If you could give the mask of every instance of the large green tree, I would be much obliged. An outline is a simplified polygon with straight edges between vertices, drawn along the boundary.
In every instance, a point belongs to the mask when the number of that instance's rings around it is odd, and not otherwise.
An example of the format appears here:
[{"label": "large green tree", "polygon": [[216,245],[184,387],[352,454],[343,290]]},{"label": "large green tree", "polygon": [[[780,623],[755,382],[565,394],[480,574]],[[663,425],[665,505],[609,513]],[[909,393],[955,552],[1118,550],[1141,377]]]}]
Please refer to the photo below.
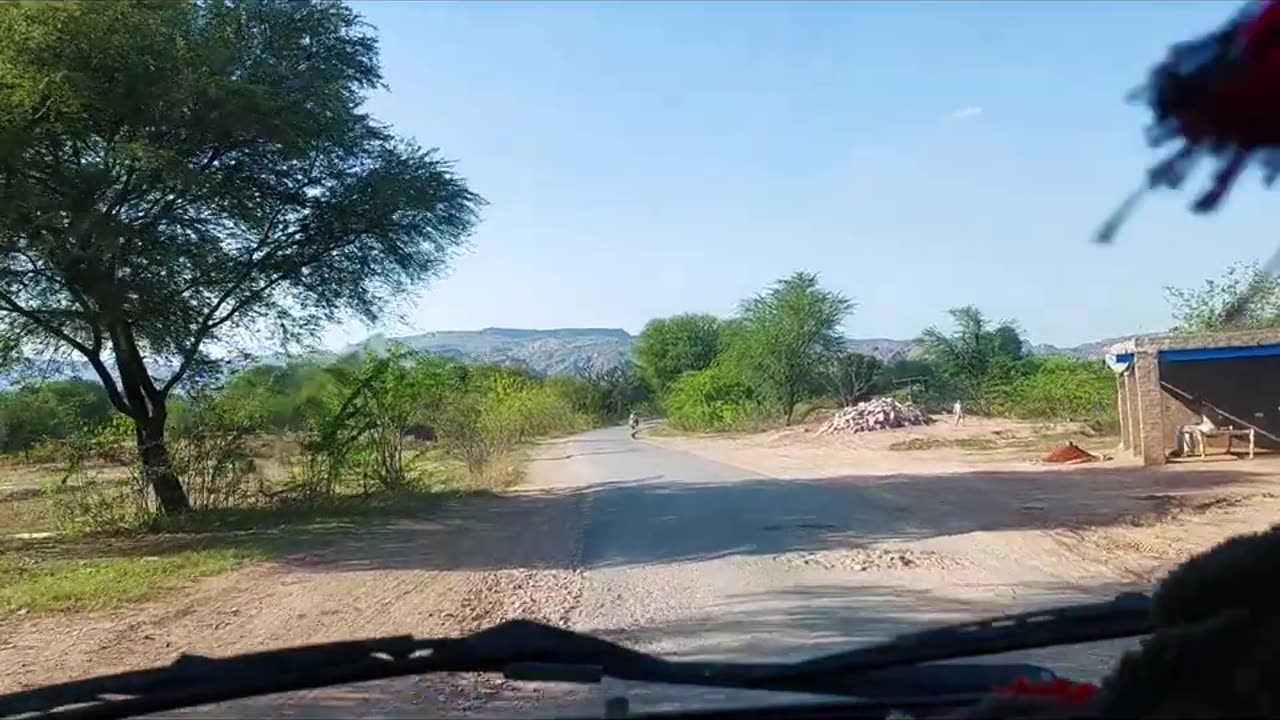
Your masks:
[{"label": "large green tree", "polygon": [[709,314],[687,313],[669,317],[650,320],[636,338],[633,353],[637,373],[657,393],[664,392],[671,382],[685,372],[697,371],[709,367],[721,349],[721,320]]},{"label": "large green tree", "polygon": [[1235,329],[1256,329],[1280,327],[1280,278],[1264,270],[1256,262],[1231,265],[1220,279],[1208,279],[1200,287],[1192,288],[1165,287],[1164,293],[1171,306],[1176,332],[1210,332]]},{"label": "large green tree", "polygon": [[828,370],[828,380],[831,389],[846,407],[863,399],[873,388],[883,367],[883,363],[875,357],[846,350],[834,353],[830,359]]},{"label": "large green tree", "polygon": [[1009,369],[1012,363],[1023,357],[1021,334],[1011,321],[990,322],[975,306],[964,306],[948,310],[954,325],[950,333],[946,333],[936,327],[930,327],[923,331],[921,339],[926,355],[957,388],[968,402],[981,404],[984,385],[997,373]]},{"label": "large green tree", "polygon": [[831,356],[842,349],[843,341],[838,328],[855,307],[853,301],[840,294],[820,287],[816,273],[796,272],[757,295],[743,302],[740,309],[741,326],[733,332],[733,354],[741,353],[765,390],[779,402],[785,415],[785,424],[790,425],[797,402],[820,381]]},{"label": "large green tree", "polygon": [[183,378],[209,361],[208,348],[274,329],[284,335],[311,332],[322,323],[351,314],[373,319],[395,298],[442,270],[476,223],[481,201],[439,156],[395,135],[361,109],[367,93],[381,86],[376,40],[350,7],[338,2],[254,2],[3,3],[0,7],[0,332],[6,351],[25,354],[54,344],[82,355],[97,373],[114,407],[132,419],[144,471],[165,512],[181,512],[190,506],[165,449],[166,399]]}]

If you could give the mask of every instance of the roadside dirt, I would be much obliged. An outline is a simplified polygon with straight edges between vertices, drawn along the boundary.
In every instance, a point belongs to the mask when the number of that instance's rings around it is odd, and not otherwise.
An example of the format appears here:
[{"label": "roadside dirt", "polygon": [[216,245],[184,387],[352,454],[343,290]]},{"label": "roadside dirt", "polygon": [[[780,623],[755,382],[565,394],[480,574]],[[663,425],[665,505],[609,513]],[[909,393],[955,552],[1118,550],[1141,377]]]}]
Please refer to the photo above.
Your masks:
[{"label": "roadside dirt", "polygon": [[[397,523],[310,554],[291,556],[215,578],[167,598],[121,612],[7,619],[0,621],[0,691],[161,664],[174,660],[180,652],[217,656],[298,644],[386,635],[453,636],[520,616],[565,625],[582,587],[572,559],[581,549],[572,503],[519,503],[521,517],[514,518],[500,497],[458,502],[431,520]],[[373,715],[456,714],[505,690],[502,679],[441,677],[367,684],[339,690],[323,690],[291,695],[288,705],[301,714],[344,712],[356,708]],[[236,712],[253,712],[276,700],[238,702]],[[183,714],[225,716],[229,707],[209,706]]]},{"label": "roadside dirt", "polygon": [[646,441],[782,477],[832,477],[855,471],[861,475],[890,475],[916,471],[938,473],[966,472],[985,467],[1041,469],[1044,465],[1035,461],[1038,447],[1052,444],[1055,439],[1071,438],[1093,452],[1107,452],[1114,439],[1093,437],[1097,434],[1080,423],[1030,423],[1013,420],[971,417],[960,427],[940,415],[933,424],[872,432],[819,435],[820,421],[784,429],[746,435],[697,435],[687,436],[641,434]]},{"label": "roadside dirt", "polygon": [[[653,437],[650,442],[765,475],[809,481],[837,479],[874,493],[874,497],[929,527],[955,526],[955,533],[841,551],[841,557],[786,558],[787,562],[844,566],[866,573],[912,568],[938,571],[913,573],[920,584],[959,587],[970,577],[977,586],[1008,586],[1050,578],[1149,584],[1182,560],[1233,535],[1267,529],[1280,519],[1280,458],[1263,456],[1250,461],[1220,456],[1201,462],[1175,463],[1159,469],[1146,469],[1079,425],[1036,425],[1001,419],[971,418],[961,427],[942,420],[930,426],[820,437],[811,425],[747,436]],[[1058,438],[1074,434],[1078,443],[1112,457],[1104,462],[1059,466],[1037,462],[1036,438]]]}]

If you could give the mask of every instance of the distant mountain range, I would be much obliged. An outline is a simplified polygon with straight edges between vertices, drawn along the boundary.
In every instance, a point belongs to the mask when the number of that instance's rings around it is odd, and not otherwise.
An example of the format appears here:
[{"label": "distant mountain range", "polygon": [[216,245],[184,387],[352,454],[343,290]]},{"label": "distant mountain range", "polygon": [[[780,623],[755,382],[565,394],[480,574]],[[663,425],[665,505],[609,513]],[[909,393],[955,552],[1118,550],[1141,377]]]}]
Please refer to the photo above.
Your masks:
[{"label": "distant mountain range", "polygon": [[[334,353],[326,352],[315,353],[311,357],[321,362],[361,348],[379,353],[395,342],[418,350],[473,363],[494,363],[524,367],[539,374],[576,374],[607,369],[623,364],[630,356],[635,337],[621,329],[597,328],[523,329],[487,328],[475,331],[443,331],[396,337],[376,335]],[[34,378],[78,377],[98,380],[87,362],[68,360],[28,362],[0,373],[0,388]],[[851,350],[876,357],[885,362],[922,357],[923,349],[917,341],[882,338],[850,338],[846,341]],[[1027,344],[1026,352],[1042,355],[1062,355],[1081,358],[1102,358],[1109,347],[1120,339],[1107,339],[1066,348],[1045,344]],[[262,357],[260,362],[278,364],[287,361],[283,356]],[[173,371],[171,366],[153,367],[157,376],[162,377]]]},{"label": "distant mountain range", "polygon": [[[873,356],[885,362],[907,359],[916,359],[922,357],[924,353],[923,346],[916,339],[900,340],[881,338],[848,338],[846,342],[849,349],[864,354]],[[1068,347],[1060,347],[1049,344],[1024,343],[1024,352],[1037,355],[1055,355],[1079,358],[1102,358],[1113,344],[1127,338],[1110,338]]]},{"label": "distant mountain range", "polygon": [[633,337],[623,329],[594,328],[530,329],[488,328],[477,331],[445,331],[391,338],[376,335],[359,344],[348,347],[343,352],[361,349],[380,351],[392,343],[399,343],[413,349],[454,358],[465,362],[490,363],[522,366],[541,374],[580,374],[588,371],[605,369],[623,364],[630,356]]},{"label": "distant mountain range", "polygon": [[[346,348],[344,352],[360,349],[380,350],[392,343],[400,343],[414,349],[446,356],[469,362],[489,362],[522,366],[543,374],[578,373],[617,366],[629,359],[634,337],[623,329],[577,328],[536,330],[524,329],[487,328],[475,331],[445,331],[391,338],[376,335],[363,342]],[[876,357],[884,362],[921,357],[923,349],[917,341],[882,338],[850,338],[846,341],[851,350]],[[1101,358],[1116,339],[1107,339],[1064,348],[1045,344],[1027,344],[1026,352],[1042,355],[1062,355],[1081,358]]]}]

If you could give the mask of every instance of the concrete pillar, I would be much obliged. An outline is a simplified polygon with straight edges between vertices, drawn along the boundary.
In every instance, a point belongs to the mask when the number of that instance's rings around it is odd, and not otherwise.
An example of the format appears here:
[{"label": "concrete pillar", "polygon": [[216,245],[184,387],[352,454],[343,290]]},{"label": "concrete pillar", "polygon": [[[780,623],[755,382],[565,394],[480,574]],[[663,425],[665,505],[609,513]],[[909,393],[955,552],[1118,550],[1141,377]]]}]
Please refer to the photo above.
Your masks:
[{"label": "concrete pillar", "polygon": [[1128,435],[1129,422],[1127,418],[1128,405],[1126,395],[1126,388],[1122,374],[1116,374],[1116,385],[1117,408],[1118,416],[1119,430],[1121,441],[1121,446],[1127,450],[1129,446]]},{"label": "concrete pillar", "polygon": [[1133,423],[1133,419],[1129,417],[1129,378],[1123,373],[1116,373],[1116,405],[1120,415],[1120,446],[1129,451],[1129,428]]},{"label": "concrete pillar", "polygon": [[1163,392],[1160,385],[1158,357],[1154,352],[1135,353],[1134,364],[1134,372],[1136,384],[1139,415],[1139,430],[1141,453],[1144,466],[1154,466],[1166,464],[1165,438],[1163,418]]},{"label": "concrete pillar", "polygon": [[1141,455],[1141,440],[1140,435],[1141,421],[1139,409],[1136,381],[1133,368],[1131,367],[1125,371],[1124,378],[1128,411],[1127,415],[1130,421],[1128,429],[1128,448],[1135,455]]}]

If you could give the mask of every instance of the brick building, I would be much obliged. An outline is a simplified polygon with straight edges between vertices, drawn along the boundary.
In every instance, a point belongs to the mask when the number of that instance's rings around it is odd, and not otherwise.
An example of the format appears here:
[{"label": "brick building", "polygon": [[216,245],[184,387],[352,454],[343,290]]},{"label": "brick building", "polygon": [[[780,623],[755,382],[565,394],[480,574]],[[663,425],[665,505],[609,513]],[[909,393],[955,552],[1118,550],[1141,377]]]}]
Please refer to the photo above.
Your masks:
[{"label": "brick building", "polygon": [[1113,346],[1106,360],[1117,374],[1118,402],[1123,446],[1143,459],[1143,465],[1164,465],[1180,425],[1196,423],[1201,406],[1216,426],[1254,429],[1257,447],[1280,451],[1280,329],[1203,334],[1144,336]]}]

